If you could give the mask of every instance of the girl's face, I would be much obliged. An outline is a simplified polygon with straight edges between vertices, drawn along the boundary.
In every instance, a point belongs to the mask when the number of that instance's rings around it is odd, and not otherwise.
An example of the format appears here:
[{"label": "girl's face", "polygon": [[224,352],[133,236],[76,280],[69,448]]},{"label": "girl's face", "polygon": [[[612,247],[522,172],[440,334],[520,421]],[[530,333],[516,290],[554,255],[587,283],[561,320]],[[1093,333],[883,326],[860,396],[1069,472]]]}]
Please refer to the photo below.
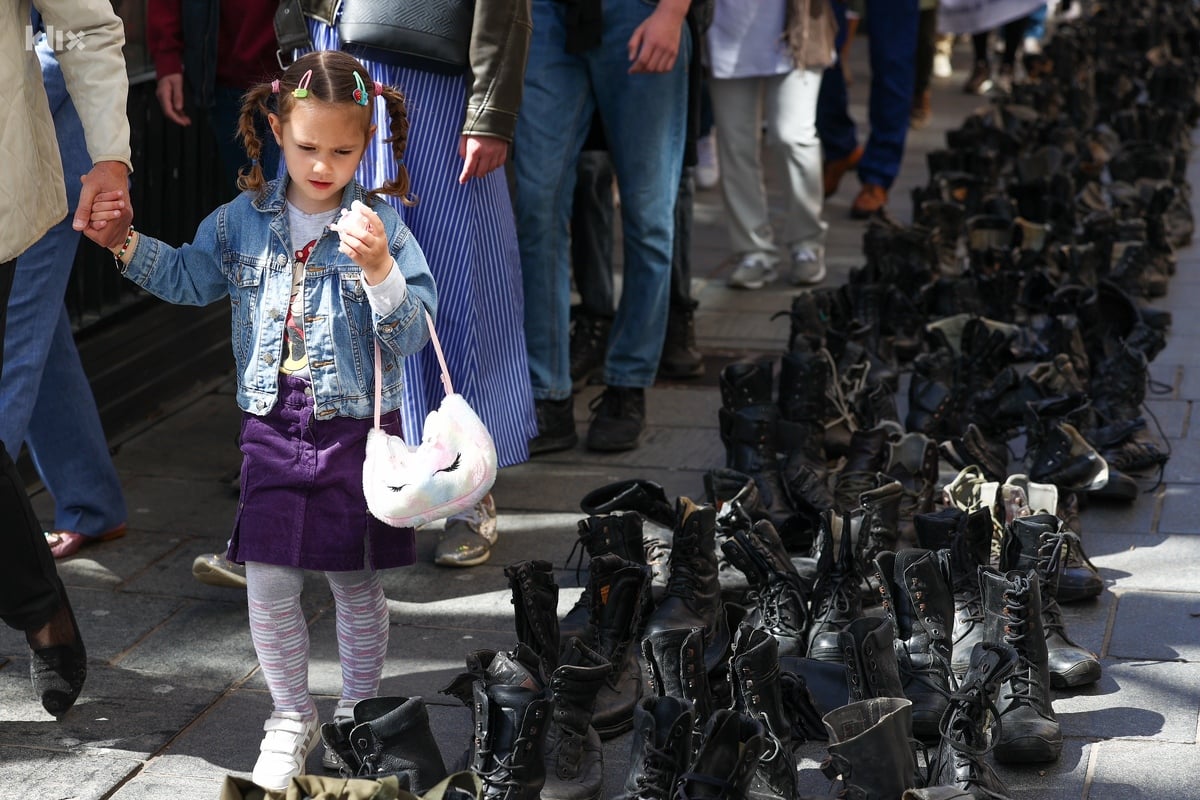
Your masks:
[{"label": "girl's face", "polygon": [[282,153],[291,181],[287,189],[287,200],[300,210],[310,214],[333,210],[339,206],[344,188],[352,180],[375,126],[364,127],[365,111],[353,103],[327,103],[311,97],[294,101],[286,122],[273,114],[269,116],[269,121]]}]

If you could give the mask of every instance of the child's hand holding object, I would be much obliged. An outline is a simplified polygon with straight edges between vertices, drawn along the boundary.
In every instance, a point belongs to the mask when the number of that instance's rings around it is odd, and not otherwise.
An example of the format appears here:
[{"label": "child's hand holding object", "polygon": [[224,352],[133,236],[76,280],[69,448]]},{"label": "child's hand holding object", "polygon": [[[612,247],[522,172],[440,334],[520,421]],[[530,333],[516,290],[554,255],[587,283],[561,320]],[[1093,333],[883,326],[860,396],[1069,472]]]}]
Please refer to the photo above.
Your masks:
[{"label": "child's hand holding object", "polygon": [[368,285],[377,285],[384,280],[391,268],[393,261],[384,225],[377,213],[360,201],[354,200],[349,210],[342,208],[340,218],[328,227],[338,233],[340,238],[339,251],[348,256],[363,269],[364,277]]}]

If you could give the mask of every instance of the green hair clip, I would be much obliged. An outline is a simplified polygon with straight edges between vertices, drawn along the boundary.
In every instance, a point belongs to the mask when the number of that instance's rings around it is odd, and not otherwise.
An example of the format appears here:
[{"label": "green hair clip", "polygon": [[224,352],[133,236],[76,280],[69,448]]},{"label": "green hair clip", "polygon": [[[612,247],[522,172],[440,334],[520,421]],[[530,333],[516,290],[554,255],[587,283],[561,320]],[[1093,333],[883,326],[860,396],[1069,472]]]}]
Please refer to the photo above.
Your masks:
[{"label": "green hair clip", "polygon": [[306,98],[309,94],[308,87],[312,77],[312,70],[310,69],[304,73],[299,82],[297,88],[292,91],[293,97],[299,99]]},{"label": "green hair clip", "polygon": [[361,106],[366,106],[369,102],[369,96],[367,92],[365,84],[359,72],[357,70],[353,72],[356,86],[352,96],[355,102]]}]

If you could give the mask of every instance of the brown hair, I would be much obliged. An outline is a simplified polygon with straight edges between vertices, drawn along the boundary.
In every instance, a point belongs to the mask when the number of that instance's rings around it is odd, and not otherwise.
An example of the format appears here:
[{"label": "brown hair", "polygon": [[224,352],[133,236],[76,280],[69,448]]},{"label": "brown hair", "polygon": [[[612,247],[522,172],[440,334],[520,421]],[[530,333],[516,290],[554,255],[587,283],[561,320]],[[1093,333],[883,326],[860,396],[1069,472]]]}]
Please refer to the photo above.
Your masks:
[{"label": "brown hair", "polygon": [[[238,127],[245,151],[252,161],[249,169],[239,171],[238,189],[263,193],[266,182],[259,161],[263,148],[255,124],[255,116],[260,115],[265,119],[271,112],[276,114],[284,123],[297,100],[292,94],[307,71],[313,71],[307,87],[310,98],[333,104],[347,104],[362,113],[364,131],[369,130],[372,117],[371,102],[361,107],[354,99],[357,74],[370,95],[374,97],[374,84],[367,70],[354,57],[339,51],[314,51],[301,56],[279,76],[277,93],[271,82],[254,85],[244,96]],[[370,193],[397,196],[405,206],[416,204],[409,191],[409,177],[403,158],[407,143],[408,123],[405,99],[398,89],[385,85],[380,88],[389,118],[390,135],[383,142],[390,145],[396,168],[395,176]]]}]

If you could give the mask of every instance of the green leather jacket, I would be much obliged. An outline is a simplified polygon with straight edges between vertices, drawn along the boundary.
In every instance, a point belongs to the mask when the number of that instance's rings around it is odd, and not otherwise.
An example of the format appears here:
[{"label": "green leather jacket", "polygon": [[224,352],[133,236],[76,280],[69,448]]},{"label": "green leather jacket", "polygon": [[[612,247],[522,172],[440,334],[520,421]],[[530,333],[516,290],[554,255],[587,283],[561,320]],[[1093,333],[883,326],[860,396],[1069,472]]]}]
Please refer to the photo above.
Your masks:
[{"label": "green leather jacket", "polygon": [[[462,133],[467,135],[493,136],[511,142],[522,97],[523,82],[532,29],[530,0],[476,0],[470,48],[470,57],[472,78]],[[332,25],[341,0],[302,0],[305,14]]]}]

